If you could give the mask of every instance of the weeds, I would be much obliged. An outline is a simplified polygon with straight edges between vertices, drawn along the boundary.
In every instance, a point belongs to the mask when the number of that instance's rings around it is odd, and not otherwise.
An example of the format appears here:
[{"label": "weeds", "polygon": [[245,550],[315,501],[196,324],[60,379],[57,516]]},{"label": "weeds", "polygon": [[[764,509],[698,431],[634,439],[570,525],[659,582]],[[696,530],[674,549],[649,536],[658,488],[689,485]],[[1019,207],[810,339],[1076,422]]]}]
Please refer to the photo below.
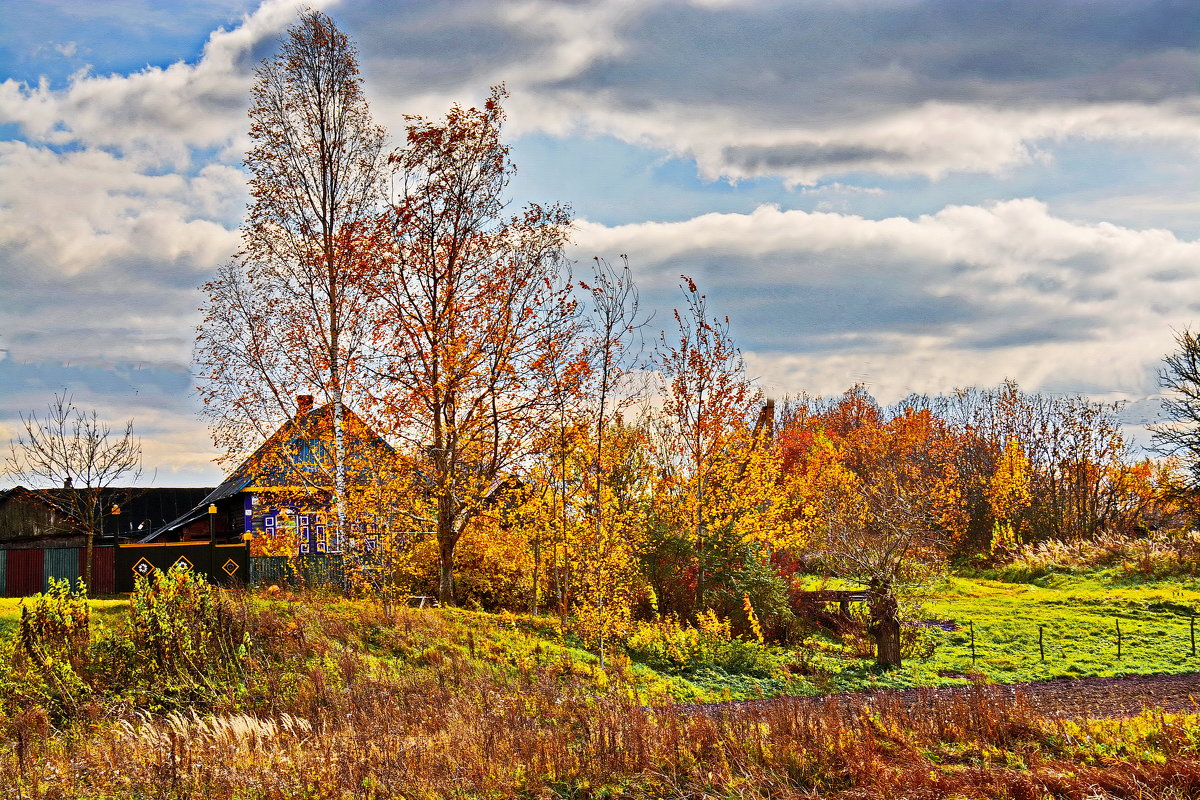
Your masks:
[{"label": "weeds", "polygon": [[[559,637],[552,622],[517,616],[502,620],[469,611],[398,609],[390,620],[368,603],[289,596],[204,598],[181,584],[167,584],[111,631],[88,623],[91,644],[79,666],[91,694],[70,714],[39,701],[11,706],[0,720],[0,786],[21,798],[203,798],[209,800],[376,798],[822,797],[999,798],[1187,797],[1200,790],[1200,717],[1151,712],[1131,720],[1084,722],[1045,717],[1005,688],[973,684],[948,697],[929,692],[780,699],[739,705],[677,706],[651,691],[642,665],[614,655],[607,670]],[[641,631],[639,658],[652,651],[681,670],[717,670],[772,651],[758,642],[739,639],[713,617],[692,628],[667,619]],[[161,713],[124,683],[137,673],[184,687]],[[119,637],[142,642],[141,674],[127,661],[124,674],[98,667],[125,650],[112,643]],[[41,633],[46,653],[81,648],[81,627],[65,623],[59,634]],[[235,633],[219,641],[203,631],[204,619],[225,613]],[[164,650],[172,646],[194,654],[171,662]],[[104,715],[89,714],[87,704],[107,703]],[[197,677],[200,656],[215,662]],[[20,675],[0,673],[13,689]]]},{"label": "weeds", "polygon": [[999,579],[1014,582],[1027,582],[1057,572],[1088,572],[1108,568],[1117,579],[1160,579],[1172,577],[1194,577],[1200,565],[1200,533],[1189,531],[1157,531],[1144,537],[1117,533],[1107,533],[1093,539],[1065,542],[1054,540],[1021,546],[1008,560],[985,574]]},{"label": "weeds", "polygon": [[135,715],[79,736],[50,736],[41,749],[19,758],[11,746],[0,753],[0,779],[31,797],[162,797],[225,800],[274,797],[334,798],[665,797],[723,798],[814,797],[1095,797],[1098,788],[1112,796],[1186,796],[1200,784],[1199,719],[1151,712],[1133,720],[1077,723],[1042,717],[1020,698],[981,684],[953,697],[880,695],[863,699],[787,699],[723,708],[645,707],[630,701],[616,679],[607,692],[542,673],[502,679],[469,671],[425,671],[404,681],[393,676],[368,686],[343,673],[340,682],[357,688],[327,696],[316,720],[301,714]]},{"label": "weeds", "polygon": [[730,623],[710,611],[701,615],[696,626],[683,624],[673,615],[653,621],[637,623],[626,645],[632,656],[656,669],[671,672],[692,672],[706,668],[718,668],[731,672],[767,677],[778,671],[781,659],[760,641],[743,639],[732,634]]}]

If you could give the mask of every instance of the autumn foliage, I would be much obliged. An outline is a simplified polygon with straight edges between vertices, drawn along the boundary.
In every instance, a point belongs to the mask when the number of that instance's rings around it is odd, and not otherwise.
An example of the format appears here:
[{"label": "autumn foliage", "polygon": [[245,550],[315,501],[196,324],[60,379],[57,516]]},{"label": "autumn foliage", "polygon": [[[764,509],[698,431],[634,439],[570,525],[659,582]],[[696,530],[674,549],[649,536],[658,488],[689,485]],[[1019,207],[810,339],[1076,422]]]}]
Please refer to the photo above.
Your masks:
[{"label": "autumn foliage", "polygon": [[[340,542],[353,589],[395,601],[410,593],[491,607],[550,612],[601,654],[646,620],[694,624],[707,614],[744,637],[785,636],[794,624],[800,570],[873,587],[882,599],[929,581],[954,561],[998,561],[1041,541],[1077,541],[1182,523],[1183,507],[1165,498],[1178,483],[1170,466],[1133,462],[1113,405],[1025,393],[1014,382],[881,406],[862,385],[834,398],[799,396],[769,402],[747,373],[728,318],[716,312],[695,280],[682,275],[681,300],[662,334],[646,336],[630,261],[597,260],[590,276],[565,260],[571,213],[558,203],[511,209],[507,189],[514,169],[504,135],[506,91],[496,86],[479,107],[452,106],[444,118],[407,117],[401,143],[391,151],[367,109],[353,47],[326,16],[312,11],[289,33],[280,55],[259,68],[251,113],[251,205],[239,254],[208,288],[196,349],[214,440],[230,460],[270,451],[274,460],[250,465],[277,504],[320,512]],[[296,405],[297,395],[317,397],[317,417]],[[273,435],[288,447],[262,450]]]}]

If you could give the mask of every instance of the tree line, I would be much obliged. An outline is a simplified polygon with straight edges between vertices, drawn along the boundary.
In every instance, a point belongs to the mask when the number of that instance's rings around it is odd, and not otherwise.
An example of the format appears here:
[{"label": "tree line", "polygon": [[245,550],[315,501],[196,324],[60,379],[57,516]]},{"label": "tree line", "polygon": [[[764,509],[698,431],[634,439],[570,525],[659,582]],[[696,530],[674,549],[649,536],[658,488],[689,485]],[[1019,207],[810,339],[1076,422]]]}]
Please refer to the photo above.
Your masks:
[{"label": "tree line", "polygon": [[[340,530],[369,530],[378,547],[370,557],[349,547],[346,559],[377,593],[427,587],[442,599],[559,612],[602,649],[638,614],[719,614],[746,626],[784,623],[802,571],[824,573],[884,588],[924,579],[956,558],[987,558],[1025,543],[1174,525],[1186,511],[1172,463],[1133,460],[1113,404],[1024,393],[1014,382],[881,406],[860,386],[837,398],[795,397],[769,402],[750,379],[726,318],[713,313],[696,282],[681,276],[682,301],[666,331],[650,337],[629,263],[598,258],[582,273],[563,256],[572,225],[569,209],[556,203],[512,209],[506,191],[514,169],[503,136],[505,91],[496,86],[480,108],[453,106],[442,120],[410,115],[399,147],[371,117],[353,43],[321,12],[306,12],[257,72],[250,112],[250,204],[238,253],[208,285],[195,352],[207,419],[226,464],[239,463],[288,419],[299,442],[316,436],[297,413],[297,394],[317,395],[333,419],[321,468],[292,475],[296,502],[326,502]],[[395,448],[396,458],[361,463],[346,432],[347,408],[360,415]]]}]

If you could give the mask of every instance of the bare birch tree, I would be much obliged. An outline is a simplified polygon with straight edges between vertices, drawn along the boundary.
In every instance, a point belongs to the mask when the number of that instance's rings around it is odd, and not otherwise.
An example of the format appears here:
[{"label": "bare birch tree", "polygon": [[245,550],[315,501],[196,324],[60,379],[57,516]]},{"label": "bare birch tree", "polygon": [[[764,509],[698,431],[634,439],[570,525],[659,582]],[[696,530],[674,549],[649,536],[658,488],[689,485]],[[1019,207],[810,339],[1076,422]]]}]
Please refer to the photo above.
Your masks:
[{"label": "bare birch tree", "polygon": [[371,231],[384,200],[385,131],[373,122],[363,91],[355,47],[326,15],[310,10],[287,32],[278,55],[260,64],[252,94],[250,135],[255,145],[246,156],[252,200],[242,231],[242,251],[205,289],[209,296],[195,346],[202,393],[215,442],[230,463],[241,458],[271,434],[283,420],[296,418],[296,396],[308,393],[333,406],[334,435],[332,480],[340,528],[344,526],[346,463],[343,403],[362,403],[359,361],[364,343],[367,298],[362,289],[364,272],[375,267]]}]

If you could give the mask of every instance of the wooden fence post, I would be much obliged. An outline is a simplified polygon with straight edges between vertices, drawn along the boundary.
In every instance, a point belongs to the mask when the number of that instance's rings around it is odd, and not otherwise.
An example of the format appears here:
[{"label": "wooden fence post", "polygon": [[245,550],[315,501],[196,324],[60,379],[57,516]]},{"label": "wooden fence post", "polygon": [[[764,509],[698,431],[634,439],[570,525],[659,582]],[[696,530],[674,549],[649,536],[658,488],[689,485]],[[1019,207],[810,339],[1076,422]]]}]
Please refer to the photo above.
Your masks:
[{"label": "wooden fence post", "polygon": [[1119,618],[1115,620],[1116,624],[1117,648],[1117,659],[1120,660],[1122,656],[1122,633]]},{"label": "wooden fence post", "polygon": [[1190,634],[1191,654],[1192,658],[1196,656],[1196,644],[1195,621],[1195,617],[1193,614],[1190,618]]}]

